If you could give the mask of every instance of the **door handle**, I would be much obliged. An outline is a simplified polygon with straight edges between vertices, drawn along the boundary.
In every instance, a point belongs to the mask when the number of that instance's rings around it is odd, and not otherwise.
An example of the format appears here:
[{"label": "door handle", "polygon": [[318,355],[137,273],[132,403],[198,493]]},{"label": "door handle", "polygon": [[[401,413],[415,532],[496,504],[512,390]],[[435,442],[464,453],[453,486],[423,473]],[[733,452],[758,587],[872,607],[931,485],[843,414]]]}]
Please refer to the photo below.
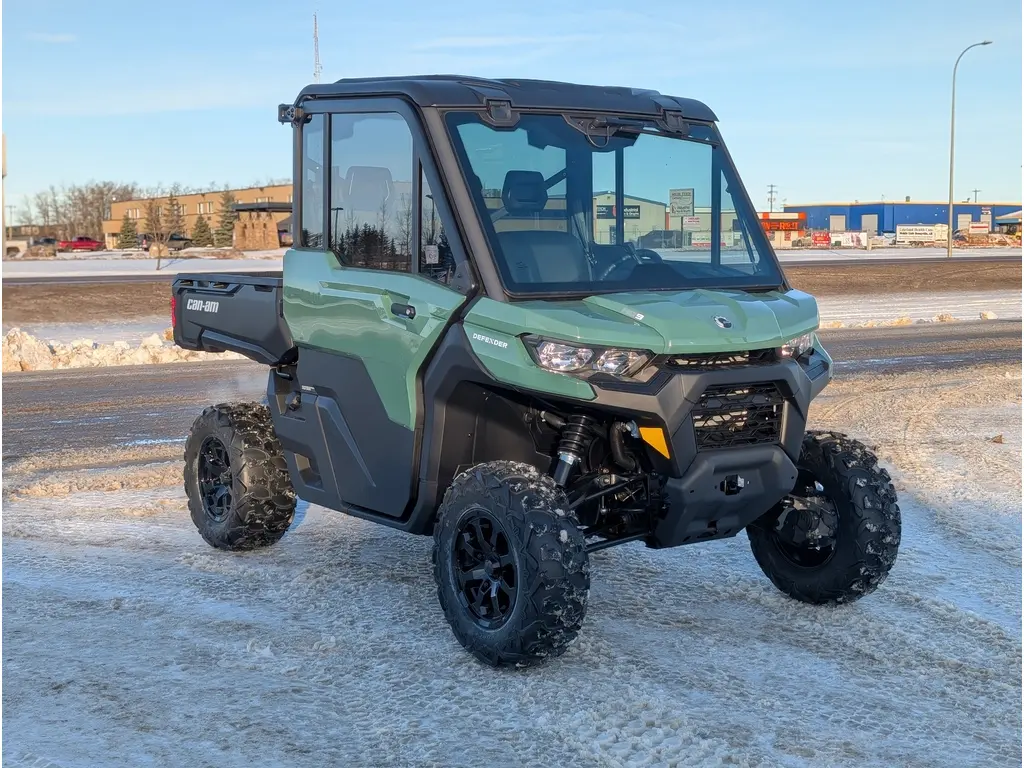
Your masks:
[{"label": "door handle", "polygon": [[392,303],[390,309],[390,310],[394,315],[408,319],[414,319],[416,315],[416,311],[414,307],[408,304],[396,303]]}]

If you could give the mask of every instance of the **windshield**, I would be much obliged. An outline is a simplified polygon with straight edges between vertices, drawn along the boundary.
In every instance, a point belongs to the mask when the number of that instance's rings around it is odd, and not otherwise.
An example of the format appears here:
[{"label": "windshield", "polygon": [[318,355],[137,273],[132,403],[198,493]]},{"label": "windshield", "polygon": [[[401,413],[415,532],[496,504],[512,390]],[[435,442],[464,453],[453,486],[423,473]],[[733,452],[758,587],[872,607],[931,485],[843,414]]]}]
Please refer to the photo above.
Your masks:
[{"label": "windshield", "polygon": [[677,290],[695,288],[774,288],[783,284],[777,262],[712,126],[693,123],[686,138],[655,132],[653,124],[614,118],[573,118],[547,114],[523,114],[512,129],[486,124],[478,113],[450,112],[446,119],[506,290],[514,294],[588,294],[643,290]]}]

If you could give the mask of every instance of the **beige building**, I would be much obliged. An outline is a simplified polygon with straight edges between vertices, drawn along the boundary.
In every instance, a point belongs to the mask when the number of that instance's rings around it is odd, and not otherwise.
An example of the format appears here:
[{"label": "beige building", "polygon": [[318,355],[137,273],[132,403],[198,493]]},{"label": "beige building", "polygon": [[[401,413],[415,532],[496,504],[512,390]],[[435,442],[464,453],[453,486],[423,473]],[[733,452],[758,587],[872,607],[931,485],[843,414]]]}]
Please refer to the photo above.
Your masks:
[{"label": "beige building", "polygon": [[[195,222],[199,215],[203,215],[212,229],[216,229],[219,218],[223,191],[211,191],[206,193],[184,194],[177,197],[177,204],[181,207],[186,229],[183,235],[190,235]],[[107,248],[115,248],[125,214],[135,222],[137,233],[144,234],[146,227],[146,209],[149,199],[138,199],[112,202],[110,218],[103,223],[103,236]],[[291,184],[230,190],[238,204],[291,204],[293,189]],[[277,223],[291,215],[286,211],[272,211],[267,215]],[[168,203],[169,197],[155,198],[163,209]]]},{"label": "beige building", "polygon": [[[633,196],[625,195],[623,209],[624,241],[637,241],[641,236],[650,232],[667,229],[666,203]],[[599,244],[610,244],[616,241],[614,229],[616,224],[615,192],[598,192],[594,197],[595,242]]]}]

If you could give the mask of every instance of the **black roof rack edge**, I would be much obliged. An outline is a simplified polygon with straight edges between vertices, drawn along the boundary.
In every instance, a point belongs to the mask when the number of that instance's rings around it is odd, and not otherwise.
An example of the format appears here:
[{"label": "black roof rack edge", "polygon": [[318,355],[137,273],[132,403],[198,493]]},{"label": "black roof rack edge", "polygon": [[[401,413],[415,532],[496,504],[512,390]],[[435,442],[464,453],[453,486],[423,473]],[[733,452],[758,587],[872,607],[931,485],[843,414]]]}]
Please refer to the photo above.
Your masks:
[{"label": "black roof rack edge", "polygon": [[453,107],[482,108],[486,100],[499,96],[508,100],[513,109],[557,109],[627,113],[657,116],[669,111],[678,111],[684,118],[715,123],[719,119],[706,104],[697,100],[666,95],[654,90],[634,87],[587,85],[564,82],[527,79],[498,79],[461,75],[415,75],[407,76],[342,79],[334,82],[309,85],[302,89],[293,103],[297,106],[307,99],[337,98],[381,95],[404,98],[421,107]]}]

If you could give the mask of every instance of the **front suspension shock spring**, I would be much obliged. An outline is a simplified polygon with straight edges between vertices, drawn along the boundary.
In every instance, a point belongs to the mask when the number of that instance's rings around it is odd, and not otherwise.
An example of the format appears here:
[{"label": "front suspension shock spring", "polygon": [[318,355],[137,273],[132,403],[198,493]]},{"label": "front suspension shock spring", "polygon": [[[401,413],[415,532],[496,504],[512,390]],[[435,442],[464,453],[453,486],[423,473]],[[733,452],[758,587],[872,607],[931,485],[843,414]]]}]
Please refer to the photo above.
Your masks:
[{"label": "front suspension shock spring", "polygon": [[558,448],[558,462],[555,469],[554,478],[557,484],[564,485],[571,473],[574,466],[581,461],[583,455],[597,427],[597,421],[592,417],[578,414],[569,416],[561,433]]},{"label": "front suspension shock spring", "polygon": [[570,415],[567,420],[566,424],[561,433],[558,452],[574,455],[577,459],[581,457],[596,427],[596,419],[586,415]]}]

